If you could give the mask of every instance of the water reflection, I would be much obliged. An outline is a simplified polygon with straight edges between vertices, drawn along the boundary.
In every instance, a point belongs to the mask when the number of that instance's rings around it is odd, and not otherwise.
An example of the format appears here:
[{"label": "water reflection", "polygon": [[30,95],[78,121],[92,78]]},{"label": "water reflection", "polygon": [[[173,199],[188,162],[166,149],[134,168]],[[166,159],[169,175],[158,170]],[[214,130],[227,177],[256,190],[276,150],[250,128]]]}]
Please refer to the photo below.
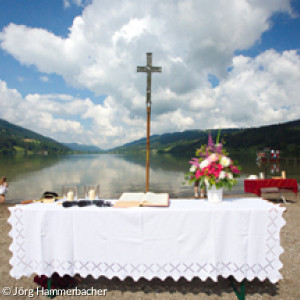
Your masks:
[{"label": "water reflection", "polygon": [[[1,175],[5,175],[8,179],[9,185],[9,192],[7,196],[7,201],[18,202],[27,199],[38,199],[44,191],[55,191],[61,194],[63,185],[78,185],[79,196],[83,198],[83,188],[85,184],[100,184],[100,197],[117,198],[125,191],[138,192],[142,192],[145,188],[145,155],[117,155],[101,154],[99,155],[74,155],[62,157],[12,157],[0,158],[0,165]],[[193,193],[193,186],[182,185],[185,173],[189,170],[189,163],[190,157],[157,154],[150,157],[150,190],[154,192],[167,192],[173,197],[192,197]],[[285,170],[288,178],[295,178],[299,180],[299,170],[292,164],[285,163],[284,161],[280,162],[280,167],[276,166],[274,173],[268,170],[273,167],[269,165],[257,166],[255,156],[235,156],[234,159],[238,160],[243,169],[242,177],[238,181],[238,185],[233,188],[232,193],[238,193],[243,192],[243,180],[251,174],[257,174],[260,172],[265,172],[266,176],[281,175],[276,173]]]}]

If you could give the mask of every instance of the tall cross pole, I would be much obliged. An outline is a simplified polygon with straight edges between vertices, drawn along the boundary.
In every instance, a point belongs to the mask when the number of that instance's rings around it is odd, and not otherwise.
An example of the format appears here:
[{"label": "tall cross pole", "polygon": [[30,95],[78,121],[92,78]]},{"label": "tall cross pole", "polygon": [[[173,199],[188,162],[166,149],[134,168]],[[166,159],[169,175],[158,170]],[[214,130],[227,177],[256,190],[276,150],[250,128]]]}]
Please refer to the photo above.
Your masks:
[{"label": "tall cross pole", "polygon": [[151,76],[152,72],[162,72],[162,67],[156,67],[152,66],[152,53],[147,53],[147,66],[138,66],[137,68],[137,72],[146,72],[147,74],[147,84],[146,97],[147,117],[147,134],[146,155],[146,189],[145,187],[146,192],[148,192],[149,184],[149,163],[150,143],[150,127],[151,107]]}]

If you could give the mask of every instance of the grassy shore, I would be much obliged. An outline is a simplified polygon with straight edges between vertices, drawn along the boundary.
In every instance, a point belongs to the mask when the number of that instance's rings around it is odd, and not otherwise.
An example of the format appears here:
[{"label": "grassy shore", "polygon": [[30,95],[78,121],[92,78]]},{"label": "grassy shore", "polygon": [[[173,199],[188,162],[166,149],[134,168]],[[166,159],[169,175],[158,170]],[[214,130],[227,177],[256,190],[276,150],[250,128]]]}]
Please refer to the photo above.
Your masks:
[{"label": "grassy shore", "polygon": [[[167,300],[226,299],[237,299],[230,285],[229,280],[220,278],[217,283],[210,280],[205,282],[195,279],[190,282],[182,278],[177,282],[168,277],[164,282],[156,278],[150,281],[142,279],[135,283],[130,277],[123,281],[116,278],[109,280],[103,277],[96,280],[91,277],[86,277],[77,287],[82,288],[108,289],[108,291],[104,299],[125,300],[153,300],[158,299]],[[283,264],[281,271],[283,278],[277,284],[273,284],[268,281],[260,282],[258,279],[251,282],[246,282],[246,299],[271,299],[294,300],[300,299],[300,197],[296,198],[292,193],[286,196],[288,200],[287,211],[283,214],[287,223],[283,228],[281,232],[281,244],[285,251],[280,258]],[[0,260],[0,299],[29,299],[24,296],[3,296],[1,292],[3,287],[17,288],[30,289],[28,288],[36,289],[36,285],[33,281],[33,276],[28,278],[24,277],[18,280],[10,277],[9,272],[10,268],[9,261],[12,255],[9,249],[11,239],[8,235],[11,228],[7,221],[9,214],[8,208],[10,204],[2,204],[0,207],[0,224],[1,236],[0,241],[1,245]],[[68,296],[57,296],[55,300],[66,299],[77,299],[90,300],[103,298],[99,296]],[[31,299],[49,299],[45,296],[35,296]],[[277,197],[274,195],[270,195],[270,198]]]}]

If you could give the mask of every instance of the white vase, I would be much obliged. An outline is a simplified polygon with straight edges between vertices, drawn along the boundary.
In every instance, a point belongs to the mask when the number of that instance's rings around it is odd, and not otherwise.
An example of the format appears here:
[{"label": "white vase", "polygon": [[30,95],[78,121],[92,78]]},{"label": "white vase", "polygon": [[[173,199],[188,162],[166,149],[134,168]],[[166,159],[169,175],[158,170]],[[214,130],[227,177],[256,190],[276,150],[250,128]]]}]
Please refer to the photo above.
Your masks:
[{"label": "white vase", "polygon": [[220,203],[222,202],[223,194],[223,187],[218,189],[214,186],[210,187],[212,188],[207,188],[207,190],[208,202],[213,203]]}]

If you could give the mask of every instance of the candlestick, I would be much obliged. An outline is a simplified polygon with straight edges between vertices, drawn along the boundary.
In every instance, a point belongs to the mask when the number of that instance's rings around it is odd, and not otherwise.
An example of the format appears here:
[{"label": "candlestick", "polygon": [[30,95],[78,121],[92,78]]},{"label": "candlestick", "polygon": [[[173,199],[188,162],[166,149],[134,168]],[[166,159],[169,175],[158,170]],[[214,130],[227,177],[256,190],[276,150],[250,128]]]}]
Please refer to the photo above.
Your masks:
[{"label": "candlestick", "polygon": [[74,199],[74,194],[72,190],[70,190],[67,194],[67,201],[73,201]]},{"label": "candlestick", "polygon": [[92,188],[89,192],[89,200],[95,200],[95,190],[93,189]]}]

